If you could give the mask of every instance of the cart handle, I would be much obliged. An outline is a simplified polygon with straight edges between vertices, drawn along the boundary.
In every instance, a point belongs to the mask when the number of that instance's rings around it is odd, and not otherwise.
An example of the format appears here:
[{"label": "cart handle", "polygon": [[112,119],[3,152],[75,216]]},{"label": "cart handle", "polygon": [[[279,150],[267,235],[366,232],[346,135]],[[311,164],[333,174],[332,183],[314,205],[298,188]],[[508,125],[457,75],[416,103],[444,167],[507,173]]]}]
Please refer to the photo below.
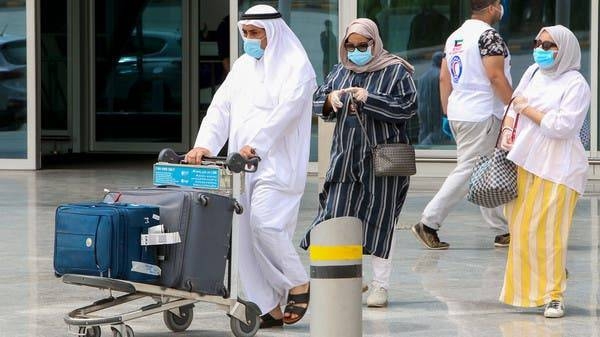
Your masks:
[{"label": "cart handle", "polygon": [[[257,156],[247,159],[237,152],[233,152],[228,157],[214,156],[203,156],[201,164],[206,165],[214,164],[224,166],[226,167],[234,173],[247,172],[251,173],[256,171],[261,158]],[[165,148],[159,152],[158,158],[158,162],[164,162],[174,164],[187,164],[185,161],[185,155],[178,155],[173,149]]]}]

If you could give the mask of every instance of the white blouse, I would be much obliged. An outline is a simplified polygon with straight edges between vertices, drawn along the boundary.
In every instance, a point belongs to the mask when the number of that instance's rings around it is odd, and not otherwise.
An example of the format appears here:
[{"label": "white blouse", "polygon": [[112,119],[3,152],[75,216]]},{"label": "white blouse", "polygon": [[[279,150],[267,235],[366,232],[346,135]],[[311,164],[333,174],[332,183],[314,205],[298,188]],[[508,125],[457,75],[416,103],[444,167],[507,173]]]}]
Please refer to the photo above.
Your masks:
[{"label": "white blouse", "polygon": [[[519,115],[514,144],[508,155],[508,159],[529,172],[546,180],[565,185],[581,194],[584,192],[588,173],[588,160],[583,146],[579,137],[579,133],[591,103],[590,88],[583,76],[578,71],[569,71],[557,76],[547,76],[540,71],[534,72],[538,66],[534,64],[527,69],[515,91],[514,96],[525,96],[528,100],[528,104],[545,114],[539,126],[525,115]],[[516,114],[511,108],[508,115],[514,118]]]}]

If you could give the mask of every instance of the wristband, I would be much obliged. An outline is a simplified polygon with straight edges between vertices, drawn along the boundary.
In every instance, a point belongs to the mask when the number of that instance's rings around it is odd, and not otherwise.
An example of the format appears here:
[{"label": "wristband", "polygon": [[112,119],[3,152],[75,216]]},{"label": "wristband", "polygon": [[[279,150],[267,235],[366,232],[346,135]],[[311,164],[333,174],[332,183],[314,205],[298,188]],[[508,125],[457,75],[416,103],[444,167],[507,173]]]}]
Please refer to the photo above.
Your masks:
[{"label": "wristband", "polygon": [[505,132],[503,131],[509,130],[507,131],[513,132],[514,130],[513,128],[506,126],[507,127],[503,127],[501,131],[503,133]]}]

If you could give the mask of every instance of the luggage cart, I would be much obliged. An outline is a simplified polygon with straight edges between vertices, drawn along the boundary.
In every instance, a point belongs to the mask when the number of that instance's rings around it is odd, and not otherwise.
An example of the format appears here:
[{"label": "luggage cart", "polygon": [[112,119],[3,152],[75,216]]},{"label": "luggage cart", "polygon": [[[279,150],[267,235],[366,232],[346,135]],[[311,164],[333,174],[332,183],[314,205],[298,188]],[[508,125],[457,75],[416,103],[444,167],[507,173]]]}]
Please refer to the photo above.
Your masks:
[{"label": "luggage cart", "polygon": [[[201,301],[216,304],[225,310],[230,319],[230,329],[236,337],[253,337],[260,327],[260,310],[256,304],[237,298],[237,251],[232,247],[237,247],[238,241],[237,221],[235,216],[232,225],[231,246],[227,268],[228,293],[224,296],[210,295],[165,287],[157,285],[120,280],[103,277],[70,274],[62,275],[62,281],[67,284],[92,287],[110,292],[108,296],[91,304],[71,311],[64,318],[69,334],[88,337],[100,337],[102,332],[101,326],[110,326],[113,337],[134,337],[134,331],[126,322],[139,318],[163,312],[163,320],[168,329],[174,332],[184,331],[192,324],[194,304]],[[161,162],[161,157],[164,161],[163,150],[159,156],[159,162],[154,165],[154,185],[173,185],[198,188],[237,199],[243,191],[244,172],[255,172],[258,161],[254,160],[240,166],[240,154],[226,158],[214,157],[199,165],[190,165],[178,164],[182,156],[175,156],[173,151],[167,152],[166,159],[172,163]],[[149,298],[155,302],[130,311],[109,316],[103,316],[97,312],[114,307],[143,298]],[[239,215],[243,210],[240,205],[235,210]],[[196,179],[189,179],[192,174],[201,175]],[[124,293],[118,296],[113,296],[113,292]]]}]

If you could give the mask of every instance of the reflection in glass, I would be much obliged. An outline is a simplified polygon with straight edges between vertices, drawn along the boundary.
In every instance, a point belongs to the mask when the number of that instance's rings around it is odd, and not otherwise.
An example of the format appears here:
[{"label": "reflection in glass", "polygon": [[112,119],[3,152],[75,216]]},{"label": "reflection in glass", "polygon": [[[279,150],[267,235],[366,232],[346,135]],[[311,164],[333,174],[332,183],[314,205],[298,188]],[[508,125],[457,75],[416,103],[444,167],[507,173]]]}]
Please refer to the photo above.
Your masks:
[{"label": "reflection in glass", "polygon": [[40,11],[46,15],[41,15],[41,85],[42,89],[41,94],[41,121],[43,130],[55,130],[68,131],[68,125],[68,68],[69,60],[67,43],[67,0],[40,1]]},{"label": "reflection in glass", "polygon": [[417,114],[419,122],[418,144],[423,145],[430,145],[453,144],[453,136],[450,130],[449,124],[443,113],[440,96],[439,84],[440,68],[443,57],[443,52],[439,51],[433,54],[431,65],[422,75],[418,77],[418,105]]},{"label": "reflection in glass", "polygon": [[378,23],[383,41],[388,51],[398,54],[405,58],[415,66],[415,72],[414,76],[419,94],[418,111],[418,116],[411,119],[406,127],[411,142],[421,148],[451,149],[455,147],[450,130],[444,127],[443,120],[443,115],[439,98],[439,82],[436,78],[439,74],[439,69],[434,58],[435,52],[442,52],[445,41],[451,32],[458,27],[458,11],[460,7],[459,1],[440,1],[434,0],[400,1],[358,0],[358,17],[367,17]]},{"label": "reflection in glass", "polygon": [[[222,83],[230,68],[230,38],[229,1],[199,1],[199,55],[198,63],[199,113],[199,123],[201,123],[206,114],[207,110],[218,87]],[[226,145],[219,155],[225,155],[227,150]],[[198,130],[199,125],[194,130]]]},{"label": "reflection in glass", "polygon": [[181,118],[182,96],[181,0],[135,0],[129,1],[103,0],[95,2],[96,61],[95,65],[96,91],[96,141],[129,142],[181,142],[182,136]]},{"label": "reflection in glass", "polygon": [[337,38],[333,30],[332,26],[332,22],[329,18],[324,21],[324,28],[320,35],[320,39],[321,49],[323,53],[322,74],[324,79],[330,71],[332,69],[333,65],[337,64],[338,56],[338,51],[339,53]]},{"label": "reflection in glass", "polygon": [[[275,7],[281,12],[283,17],[302,43],[315,70],[318,85],[322,84],[325,76],[338,61],[338,43],[336,35],[338,25],[338,0],[319,1],[315,0],[282,0],[276,1],[246,0],[239,0],[239,11],[243,12],[255,4],[266,4]],[[310,162],[317,162],[318,129],[317,118],[315,117],[312,124],[311,139]],[[241,47],[239,52],[244,52]]]},{"label": "reflection in glass", "polygon": [[25,0],[9,1],[0,2],[0,158],[15,159],[22,159],[27,158],[27,144],[26,67],[26,21]]},{"label": "reflection in glass", "polygon": [[[466,20],[470,17],[469,1],[465,0],[358,0],[358,17],[367,17],[378,23],[384,44],[390,52],[400,54],[416,67],[415,76],[420,95],[419,102],[419,118],[412,118],[408,129],[410,140],[421,148],[450,149],[455,148],[451,139],[443,130],[443,120],[439,115],[435,118],[435,111],[429,109],[438,105],[433,93],[422,95],[423,91],[431,91],[432,77],[423,75],[431,71],[432,57],[435,52],[443,51],[445,39]],[[511,73],[514,86],[517,84],[525,70],[533,61],[531,54],[531,41],[536,35],[541,27],[550,25],[561,24],[570,28],[578,37],[582,50],[582,74],[590,83],[590,51],[591,1],[541,0],[537,1],[521,0],[502,0],[505,14],[497,29],[508,44],[512,57]],[[424,130],[433,130],[435,137],[420,137]],[[584,146],[589,150],[589,133],[583,133]],[[434,133],[442,129],[442,134]],[[422,109],[426,110],[425,118],[421,118],[425,113]],[[427,85],[430,89],[420,88]]]}]

